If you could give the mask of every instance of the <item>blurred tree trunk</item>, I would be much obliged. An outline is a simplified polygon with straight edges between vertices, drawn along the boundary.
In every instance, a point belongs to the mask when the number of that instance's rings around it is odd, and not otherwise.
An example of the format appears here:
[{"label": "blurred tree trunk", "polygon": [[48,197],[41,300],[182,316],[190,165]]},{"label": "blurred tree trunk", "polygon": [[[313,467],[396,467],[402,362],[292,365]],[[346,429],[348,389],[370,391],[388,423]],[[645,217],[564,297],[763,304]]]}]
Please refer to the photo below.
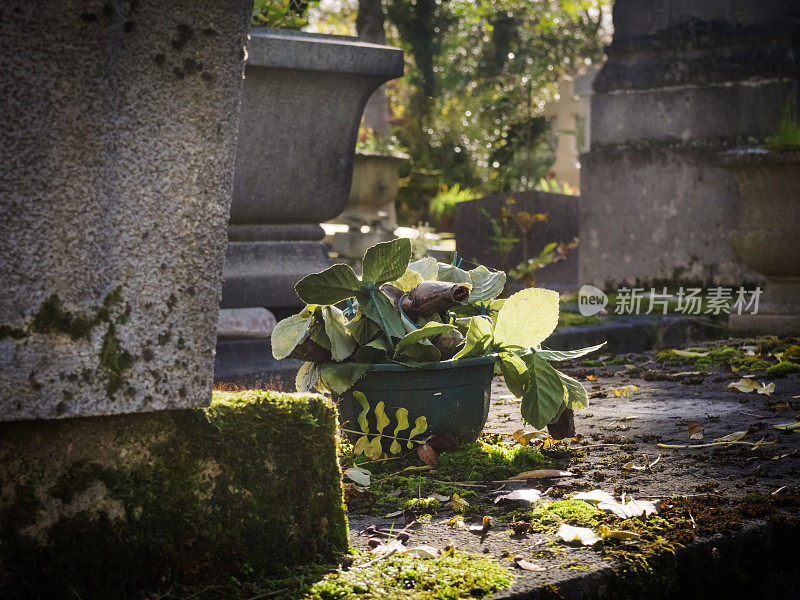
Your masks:
[{"label": "blurred tree trunk", "polygon": [[[358,37],[364,41],[379,44],[386,44],[386,38],[384,27],[384,15],[381,0],[359,0],[359,10],[356,22]],[[373,93],[367,103],[364,113],[365,126],[373,129],[375,133],[386,135],[390,133],[389,118],[389,107],[384,84]]]}]

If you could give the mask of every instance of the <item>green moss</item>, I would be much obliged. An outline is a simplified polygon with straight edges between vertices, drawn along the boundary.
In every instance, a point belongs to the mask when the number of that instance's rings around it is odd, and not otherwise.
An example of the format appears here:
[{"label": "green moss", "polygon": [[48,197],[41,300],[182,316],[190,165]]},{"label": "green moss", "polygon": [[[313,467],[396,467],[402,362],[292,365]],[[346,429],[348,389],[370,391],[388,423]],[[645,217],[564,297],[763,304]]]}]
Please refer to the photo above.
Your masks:
[{"label": "green moss", "polygon": [[20,339],[24,338],[26,334],[23,329],[16,328],[5,325],[0,325],[0,340],[7,339]]},{"label": "green moss", "polygon": [[[349,546],[336,451],[336,415],[330,402],[318,396],[296,397],[261,391],[216,395],[210,408],[62,422],[52,425],[44,442],[30,432],[35,424],[3,423],[0,439],[20,450],[20,461],[33,461],[22,472],[38,479],[18,488],[0,503],[0,562],[3,566],[0,593],[1,598],[114,598],[141,597],[145,591],[179,590],[191,585],[229,587],[234,580],[263,580],[287,565],[329,562],[338,558]],[[44,506],[33,489],[49,489],[55,505],[75,506],[45,530],[46,545],[22,533],[23,527],[36,528]],[[79,456],[83,458],[64,464],[43,465],[37,457]],[[124,453],[103,454],[106,448],[123,448]]]},{"label": "green moss", "polygon": [[772,377],[783,377],[789,374],[796,373],[800,373],[800,364],[784,361],[766,368],[766,375]]},{"label": "green moss", "polygon": [[451,481],[487,481],[507,479],[522,472],[549,466],[549,461],[534,447],[511,446],[502,443],[494,444],[479,443],[465,445],[452,452],[444,452],[439,458],[440,468],[442,474]]},{"label": "green moss", "polygon": [[599,324],[603,321],[596,315],[585,316],[579,313],[566,312],[562,312],[559,314],[558,325],[562,327],[595,325]]},{"label": "green moss", "polygon": [[510,585],[513,578],[508,570],[491,559],[459,552],[455,552],[452,556],[445,556],[424,560],[406,556],[394,556],[365,569],[349,569],[330,574],[311,587],[306,598],[310,600],[339,600],[359,598],[366,600],[455,600],[461,598],[478,598],[492,594]]},{"label": "green moss", "polygon": [[570,499],[557,501],[550,504],[537,504],[522,517],[531,523],[531,531],[554,533],[561,522],[565,522],[571,525],[586,527],[593,527],[598,525],[598,517],[602,515],[593,505],[583,501]]},{"label": "green moss", "polygon": [[658,360],[692,365],[695,370],[708,369],[723,364],[727,364],[739,371],[747,371],[766,370],[775,364],[761,357],[764,353],[754,356],[749,356],[741,348],[725,345],[702,348],[687,348],[688,351],[707,355],[703,356],[681,356],[672,349],[664,349],[657,352],[655,356]]},{"label": "green moss", "polygon": [[106,386],[106,393],[111,396],[122,387],[126,380],[124,376],[124,372],[131,367],[134,361],[133,355],[123,348],[121,342],[116,334],[116,327],[114,323],[109,323],[99,354],[99,364],[106,372],[107,377]]}]

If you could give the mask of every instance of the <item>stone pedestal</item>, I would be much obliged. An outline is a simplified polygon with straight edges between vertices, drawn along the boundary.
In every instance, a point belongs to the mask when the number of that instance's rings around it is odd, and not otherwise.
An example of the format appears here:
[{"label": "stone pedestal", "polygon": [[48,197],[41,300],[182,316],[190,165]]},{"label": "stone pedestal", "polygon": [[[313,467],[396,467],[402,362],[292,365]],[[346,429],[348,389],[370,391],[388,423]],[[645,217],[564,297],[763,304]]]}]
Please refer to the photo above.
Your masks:
[{"label": "stone pedestal", "polygon": [[[320,242],[324,235],[319,223],[332,219],[345,208],[350,187],[356,138],[365,102],[380,84],[403,74],[403,53],[399,49],[363,42],[356,38],[253,28],[247,48],[248,55],[242,101],[241,126],[237,149],[233,201],[231,208],[222,302],[222,308],[267,307],[280,319],[303,307],[293,288],[295,283],[307,274],[323,270],[330,265],[326,249]],[[244,376],[269,382],[273,370],[268,348],[227,340],[218,344],[216,380],[241,381]],[[265,367],[249,374],[240,372],[243,363]],[[247,357],[248,348],[260,355]]]},{"label": "stone pedestal", "polygon": [[56,2],[47,0],[10,0],[3,2],[0,20],[0,283],[0,420],[67,417],[151,411],[204,405],[210,402],[213,356],[233,173],[246,31],[252,0],[169,0]]},{"label": "stone pedestal", "polygon": [[762,140],[776,128],[782,105],[800,91],[796,54],[800,5],[794,0],[774,0],[762,9],[760,3],[723,0],[690,3],[677,0],[618,0],[614,7],[615,37],[607,51],[608,59],[595,81],[591,110],[591,150],[581,156],[580,281],[602,287],[651,282],[735,285],[760,282],[760,276],[738,263],[726,240],[737,224],[736,187],[730,175],[716,162],[716,153],[749,140]]},{"label": "stone pedestal", "polygon": [[800,152],[767,152],[760,148],[722,153],[719,157],[719,163],[731,172],[736,181],[740,196],[736,211],[740,218],[739,227],[730,234],[728,241],[741,262],[764,276],[767,281],[755,315],[750,310],[730,315],[729,321],[732,332],[745,335],[751,334],[787,335],[800,333],[800,240]]}]

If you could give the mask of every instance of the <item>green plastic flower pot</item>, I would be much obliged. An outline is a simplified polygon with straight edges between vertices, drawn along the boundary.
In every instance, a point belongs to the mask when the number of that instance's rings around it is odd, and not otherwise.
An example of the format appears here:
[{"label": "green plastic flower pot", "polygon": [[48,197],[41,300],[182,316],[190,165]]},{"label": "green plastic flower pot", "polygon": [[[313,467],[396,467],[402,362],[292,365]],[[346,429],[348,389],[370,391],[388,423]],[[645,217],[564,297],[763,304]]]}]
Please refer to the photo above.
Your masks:
[{"label": "green plastic flower pot", "polygon": [[[388,450],[395,437],[404,450],[409,446],[406,440],[414,427],[417,418],[424,416],[427,421],[427,430],[413,438],[421,440],[430,435],[441,433],[452,435],[459,443],[470,443],[477,439],[487,420],[495,358],[489,356],[468,359],[445,361],[420,368],[411,368],[396,364],[378,364],[339,399],[340,420],[344,428],[360,433],[359,416],[365,409],[353,395],[354,391],[362,391],[370,407],[366,415],[369,428],[368,439],[373,439],[378,430],[375,408],[380,402],[384,402],[384,411],[390,422],[382,428],[384,452]],[[398,409],[407,409],[408,426],[395,433],[398,426]],[[347,432],[353,441],[363,434]]]}]

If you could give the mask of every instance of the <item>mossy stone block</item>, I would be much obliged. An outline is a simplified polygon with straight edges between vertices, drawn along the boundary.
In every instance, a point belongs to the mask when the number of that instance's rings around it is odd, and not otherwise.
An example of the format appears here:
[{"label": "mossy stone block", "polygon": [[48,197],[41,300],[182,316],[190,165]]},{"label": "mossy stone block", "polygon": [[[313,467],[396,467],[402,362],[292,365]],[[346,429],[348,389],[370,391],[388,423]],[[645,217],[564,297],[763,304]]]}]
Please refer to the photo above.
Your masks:
[{"label": "mossy stone block", "polygon": [[217,394],[209,408],[114,416],[0,424],[0,598],[44,598],[136,598],[175,587],[210,585],[236,577],[268,576],[289,566],[332,559],[349,547],[336,445],[337,415],[332,403],[320,396],[250,391]]}]

